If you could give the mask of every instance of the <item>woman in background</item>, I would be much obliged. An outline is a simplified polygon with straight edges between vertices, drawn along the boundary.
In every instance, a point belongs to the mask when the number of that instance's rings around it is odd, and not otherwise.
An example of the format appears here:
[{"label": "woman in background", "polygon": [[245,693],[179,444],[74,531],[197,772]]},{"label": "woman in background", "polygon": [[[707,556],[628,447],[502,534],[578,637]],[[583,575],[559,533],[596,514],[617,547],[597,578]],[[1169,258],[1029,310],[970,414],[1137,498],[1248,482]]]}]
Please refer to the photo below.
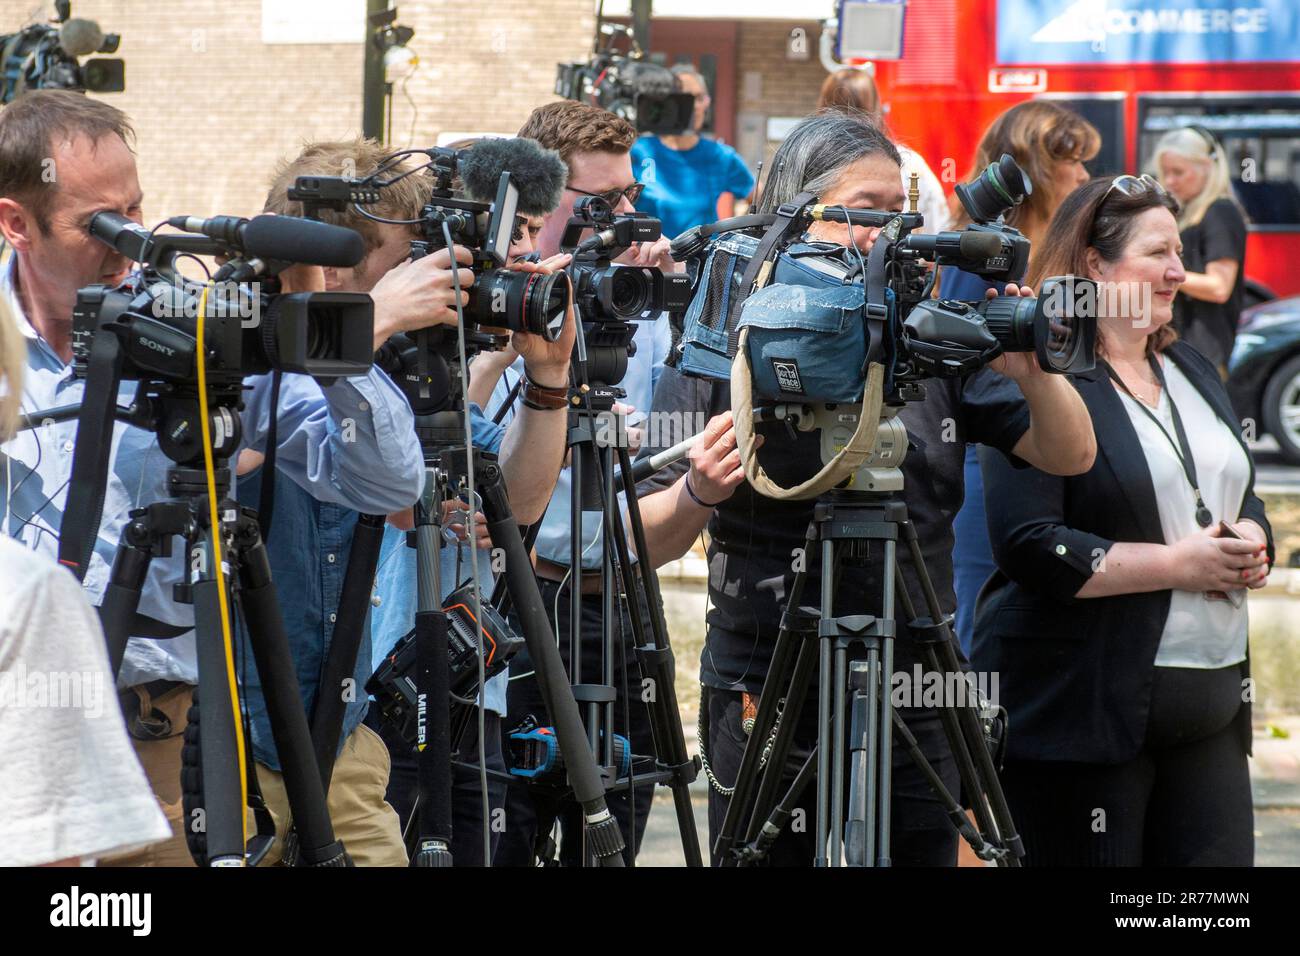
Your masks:
[{"label": "woman in background", "polygon": [[1247,866],[1253,862],[1252,798],[1247,764],[1250,742],[1246,589],[1264,587],[1272,554],[1271,533],[1261,500],[1253,493],[1253,464],[1216,368],[1172,332],[1173,301],[1185,275],[1179,256],[1177,204],[1150,176],[1094,180],[1067,198],[1055,217],[1028,281],[1037,288],[1048,275],[1082,275],[1126,294],[1098,297],[1115,310],[1099,309],[1097,367],[1071,377],[1092,418],[1099,451],[1092,469],[1067,479],[1012,465],[1004,455],[982,453],[990,531],[999,569],[979,597],[972,660],[979,670],[997,673],[1011,729],[1002,783],[1030,865]]},{"label": "woman in background", "polygon": [[[1090,177],[1083,164],[1097,155],[1102,141],[1096,128],[1076,114],[1047,100],[1032,100],[1010,108],[993,121],[979,143],[968,180],[977,177],[982,170],[1005,154],[1011,155],[1030,180],[1032,192],[1005,215],[1005,223],[1020,230],[1031,242],[1031,254],[1039,254],[1049,222],[1064,198]],[[962,649],[970,653],[975,605],[979,590],[994,570],[985,519],[982,482],[975,446],[968,446],[965,469],[966,499],[954,523],[955,535],[954,562],[957,605],[955,624]],[[940,298],[968,301],[982,301],[988,289],[997,289],[997,284],[949,266],[940,268]],[[972,223],[964,208],[960,210],[953,228],[964,228]],[[1008,276],[1004,281],[1020,282],[1023,276]]]},{"label": "woman in background", "polygon": [[1230,171],[1222,145],[1207,131],[1197,126],[1169,131],[1157,142],[1154,157],[1162,185],[1183,205],[1177,220],[1183,245],[1183,263],[1188,276],[1175,302],[1174,324],[1181,338],[1198,350],[1225,374],[1242,307],[1246,237],[1246,218],[1232,191]]}]

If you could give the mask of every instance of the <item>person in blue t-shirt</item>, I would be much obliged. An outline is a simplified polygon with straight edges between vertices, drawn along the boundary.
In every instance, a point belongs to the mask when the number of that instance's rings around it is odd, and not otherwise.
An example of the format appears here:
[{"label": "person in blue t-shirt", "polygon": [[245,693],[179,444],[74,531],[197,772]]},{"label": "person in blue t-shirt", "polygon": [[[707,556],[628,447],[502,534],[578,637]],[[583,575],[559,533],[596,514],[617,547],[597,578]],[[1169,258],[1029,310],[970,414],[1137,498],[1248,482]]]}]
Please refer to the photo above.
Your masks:
[{"label": "person in blue t-shirt", "polygon": [[727,145],[700,135],[711,100],[704,78],[690,64],[680,64],[673,68],[681,92],[694,94],[695,102],[690,128],[679,134],[646,134],[635,142],[631,151],[634,173],[645,187],[635,207],[662,220],[663,235],[672,238],[693,227],[733,216],[736,199],[747,198],[755,186],[755,179],[736,150]]}]

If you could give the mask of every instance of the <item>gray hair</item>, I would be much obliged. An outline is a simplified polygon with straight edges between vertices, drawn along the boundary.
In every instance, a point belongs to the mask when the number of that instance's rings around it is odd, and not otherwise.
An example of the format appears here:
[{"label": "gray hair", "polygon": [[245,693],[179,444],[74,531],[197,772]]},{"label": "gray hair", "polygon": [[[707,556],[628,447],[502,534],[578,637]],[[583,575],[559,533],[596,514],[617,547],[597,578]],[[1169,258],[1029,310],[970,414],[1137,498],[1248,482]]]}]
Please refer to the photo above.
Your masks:
[{"label": "gray hair", "polygon": [[706,94],[711,92],[708,82],[695,66],[689,62],[681,62],[672,66],[671,71],[675,77],[692,76],[696,78]]},{"label": "gray hair", "polygon": [[813,114],[796,125],[777,150],[754,209],[755,213],[774,213],[784,203],[791,201],[801,192],[810,192],[819,197],[833,187],[846,167],[868,156],[882,155],[901,166],[901,158],[897,149],[882,129],[864,113],[825,108]]}]

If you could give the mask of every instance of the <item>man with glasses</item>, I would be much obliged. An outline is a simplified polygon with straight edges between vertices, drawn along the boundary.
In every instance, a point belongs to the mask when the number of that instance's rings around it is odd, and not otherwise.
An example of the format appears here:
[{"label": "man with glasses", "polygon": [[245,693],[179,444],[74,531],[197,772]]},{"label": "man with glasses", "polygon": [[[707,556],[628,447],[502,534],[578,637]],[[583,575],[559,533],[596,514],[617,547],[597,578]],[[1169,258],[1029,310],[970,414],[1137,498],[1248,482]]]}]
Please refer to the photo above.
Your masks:
[{"label": "man with glasses", "polygon": [[[568,181],[560,206],[543,220],[534,245],[543,260],[558,254],[560,241],[576,202],[583,196],[600,196],[619,214],[630,213],[642,187],[633,177],[629,151],[636,137],[635,128],[612,113],[575,101],[560,101],[535,109],[518,133],[558,152],[568,165]],[[598,539],[599,514],[583,514],[583,555],[575,576],[570,551],[570,468],[561,473],[535,544],[535,567],[541,594],[568,666],[570,587],[579,587],[583,596],[581,672],[584,683],[602,683],[601,638],[603,627],[600,568],[603,542]],[[504,831],[494,865],[531,865],[538,836],[544,840],[559,817],[566,833],[560,856],[565,865],[581,865],[581,823],[578,805],[545,799],[533,791],[511,786],[506,798]],[[642,600],[633,608],[622,595],[616,639],[621,635],[621,653],[615,647],[615,732],[630,737],[634,754],[653,754],[648,715],[639,698],[641,682],[634,655],[629,610],[646,617]],[[620,385],[627,393],[624,403],[629,426],[644,420],[672,338],[666,313],[635,325],[634,350]],[[512,662],[508,707],[510,729],[531,713],[543,724],[548,720],[530,661],[523,653]],[[510,355],[484,354],[473,365],[475,392],[496,385],[488,414],[499,412],[520,378],[519,364],[510,365]],[[609,806],[619,820],[629,849],[639,842],[649,811],[653,788],[641,786],[631,801],[626,790],[609,794]],[[617,262],[673,270],[667,237],[630,248]],[[547,380],[534,383],[562,398],[569,382]],[[632,707],[624,696],[625,686],[632,693]],[[517,413],[518,403],[501,414]]]}]

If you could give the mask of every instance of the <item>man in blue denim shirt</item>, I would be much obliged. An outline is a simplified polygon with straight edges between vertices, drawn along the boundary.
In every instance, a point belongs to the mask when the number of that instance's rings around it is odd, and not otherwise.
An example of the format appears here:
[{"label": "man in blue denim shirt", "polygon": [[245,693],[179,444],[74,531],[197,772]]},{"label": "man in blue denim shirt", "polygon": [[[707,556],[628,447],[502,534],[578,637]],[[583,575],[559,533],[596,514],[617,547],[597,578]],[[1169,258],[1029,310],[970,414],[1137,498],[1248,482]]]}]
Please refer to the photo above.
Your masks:
[{"label": "man in blue denim shirt", "polygon": [[[414,599],[414,574],[392,593],[385,590],[381,572],[375,623],[367,622],[351,680],[343,688],[320,689],[320,680],[334,637],[334,622],[357,517],[356,511],[324,500],[292,482],[278,481],[267,552],[286,613],[286,625],[306,709],[311,713],[321,692],[341,693],[348,702],[328,800],[334,828],[358,865],[403,865],[406,860],[397,813],[385,799],[388,771],[384,744],[363,721],[368,709],[364,686],[376,662],[408,628],[400,625],[395,612]],[[409,262],[410,242],[419,235],[411,226],[375,222],[351,210],[333,216],[333,220],[362,234],[367,256],[353,269],[324,269],[323,282],[328,291],[369,292],[375,303],[375,348],[395,333],[456,322],[455,293],[447,250]],[[512,503],[526,521],[538,515],[559,467],[564,440],[563,415],[542,412],[506,432],[485,419],[477,407],[469,408],[475,443],[501,455],[502,468]],[[372,140],[310,143],[298,157],[277,169],[264,211],[285,215],[301,215],[300,205],[287,199],[287,190],[300,175],[330,175],[348,167],[364,174],[393,151]],[[252,674],[245,687],[260,784],[280,832],[286,827],[288,810],[260,687]],[[429,199],[429,181],[424,176],[408,176],[385,188],[369,212],[388,220],[415,220]],[[548,344],[536,336],[516,337],[530,356],[530,370],[542,383],[565,380],[572,333]],[[407,562],[388,559],[392,546],[405,536],[389,528],[380,570],[404,568]],[[247,504],[256,504],[263,474],[241,481],[239,498]],[[419,443],[411,424],[392,439],[421,460]],[[456,246],[457,260],[463,268],[470,262],[469,250]],[[469,268],[460,269],[462,290],[474,281]],[[371,514],[398,509],[370,507]],[[395,521],[409,522],[409,512]]]},{"label": "man in blue denim shirt", "polygon": [[[80,402],[86,395],[71,366],[71,315],[78,288],[97,282],[114,285],[126,278],[131,263],[88,233],[90,217],[107,209],[140,222],[142,199],[126,116],[109,105],[70,91],[37,91],[18,98],[0,114],[0,230],[14,251],[0,284],[28,341],[28,365],[23,398],[24,412]],[[381,510],[402,508],[419,495],[420,455],[398,438],[412,428],[411,413],[398,389],[376,369],[366,376],[340,380],[323,388],[307,376],[285,375],[279,411],[278,454],[282,472],[327,503]],[[127,689],[125,714],[140,760],[173,828],[173,838],[115,862],[192,866],[184,844],[180,787],[181,735],[197,678],[192,606],[172,602],[172,585],[182,580],[180,555],[152,562],[139,607],[149,633],[167,635],[167,640],[131,637],[118,680]],[[77,424],[42,424],[5,446],[5,531],[37,550],[56,555]],[[153,434],[118,423],[114,427],[103,516],[84,585],[94,601],[100,600],[121,530],[131,509],[169,497],[164,482],[168,464]],[[271,414],[268,378],[254,377],[241,414],[244,448],[264,448]],[[130,400],[129,384],[118,394],[119,405]],[[47,157],[54,159],[54,177],[46,177]]]}]

